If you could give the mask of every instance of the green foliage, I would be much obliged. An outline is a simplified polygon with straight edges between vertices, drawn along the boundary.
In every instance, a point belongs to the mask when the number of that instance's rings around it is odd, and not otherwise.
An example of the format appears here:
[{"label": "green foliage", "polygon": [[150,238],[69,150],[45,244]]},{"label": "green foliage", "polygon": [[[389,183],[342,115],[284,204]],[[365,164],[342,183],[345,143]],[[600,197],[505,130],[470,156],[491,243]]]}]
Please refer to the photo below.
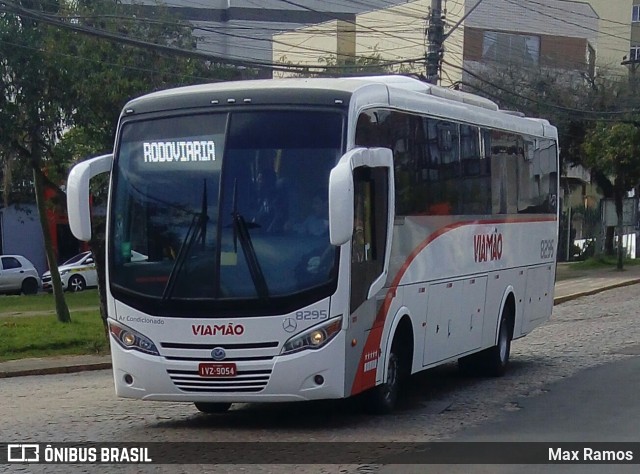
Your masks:
[{"label": "green foliage", "polygon": [[[640,183],[640,130],[635,124],[619,122],[600,122],[586,136],[583,146],[585,158],[585,164],[602,175],[610,178],[613,186],[613,194],[618,220],[618,234],[622,236],[623,230],[622,216],[623,212],[623,200],[627,192]],[[622,269],[624,264],[623,257],[622,239],[618,240],[618,268]]]},{"label": "green foliage", "polygon": [[113,0],[86,1],[68,9],[80,18],[84,26],[144,41],[150,45],[144,48],[73,32],[65,32],[64,41],[58,46],[76,60],[72,70],[74,81],[74,103],[73,125],[78,129],[74,135],[66,138],[65,151],[72,154],[74,160],[94,154],[111,151],[118,117],[124,104],[131,99],[146,93],[182,85],[239,78],[239,73],[237,69],[200,60],[168,54],[153,48],[154,44],[184,49],[194,49],[197,39],[192,33],[191,27],[170,15],[167,9],[159,6],[153,10],[137,11],[141,6],[121,3]]},{"label": "green foliage", "polygon": [[[316,59],[321,66],[314,67],[313,71],[305,73],[294,74],[294,76],[305,77],[340,77],[370,75],[399,74],[411,74],[411,67],[407,65],[403,64],[397,66],[389,65],[387,61],[383,59],[381,54],[374,48],[372,53],[368,55],[361,55],[350,58],[345,58],[334,55],[321,56]],[[285,55],[278,62],[284,65],[291,64]]]},{"label": "green foliage", "polygon": [[[471,78],[464,81],[463,86],[473,92],[495,101],[501,108],[520,111],[528,116],[545,118],[557,127],[559,136],[561,166],[566,169],[569,164],[587,166],[584,161],[583,142],[594,124],[593,118],[600,116],[625,118],[620,115],[608,113],[630,108],[637,100],[636,96],[630,88],[627,80],[601,69],[596,77],[591,77],[580,71],[570,72],[539,67],[526,67],[498,63],[488,67],[480,74],[468,74]],[[605,175],[601,175],[598,170],[594,170],[594,178],[604,187],[608,186]],[[608,188],[603,190],[606,195],[610,195]]]},{"label": "green foliage", "polygon": [[[57,187],[65,180],[69,164],[90,154],[111,150],[118,116],[125,102],[140,94],[177,85],[233,77],[236,70],[181,56],[169,56],[160,46],[187,49],[194,48],[196,41],[189,26],[170,17],[162,7],[155,8],[151,16],[139,14],[137,5],[113,0],[50,1],[46,0],[16,0],[14,4],[3,6],[0,16],[0,76],[4,82],[0,98],[0,160],[5,188],[5,203],[16,193],[17,187],[8,185],[18,180],[28,183],[25,190],[33,187],[44,237],[45,249],[52,276],[58,318],[62,321],[69,320],[45,213],[47,206],[43,196],[45,185],[58,191],[57,204],[64,206],[66,200]],[[127,45],[123,42],[105,39],[109,34],[146,43],[145,49]],[[52,26],[37,17],[43,12],[70,27]],[[91,37],[72,28],[91,28],[94,33]]]},{"label": "green foliage", "polygon": [[585,160],[585,164],[593,170],[597,170],[603,174],[612,177],[616,186],[624,191],[628,191],[640,182],[640,131],[636,125],[629,123],[618,123],[600,122],[587,134],[583,147]]},{"label": "green foliage", "polygon": [[[570,264],[570,268],[574,271],[604,269],[609,269],[613,270],[617,264],[617,257],[600,254],[581,261]],[[624,258],[624,264],[633,266],[640,265],[640,259],[634,259]]]}]

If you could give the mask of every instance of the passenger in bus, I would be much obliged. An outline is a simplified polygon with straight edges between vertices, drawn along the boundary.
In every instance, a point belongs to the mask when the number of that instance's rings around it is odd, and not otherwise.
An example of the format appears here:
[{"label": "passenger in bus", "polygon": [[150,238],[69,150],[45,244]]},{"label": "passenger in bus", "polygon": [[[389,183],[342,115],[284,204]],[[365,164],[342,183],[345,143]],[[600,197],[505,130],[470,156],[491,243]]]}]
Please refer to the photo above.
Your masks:
[{"label": "passenger in bus", "polygon": [[274,170],[267,168],[260,171],[256,178],[256,210],[252,222],[257,225],[266,232],[275,233],[283,231],[288,218],[288,205],[277,185],[277,177]]},{"label": "passenger in bus", "polygon": [[321,236],[329,233],[328,208],[325,193],[319,191],[314,194],[311,203],[311,214],[298,226],[294,229],[301,234],[315,236]]}]

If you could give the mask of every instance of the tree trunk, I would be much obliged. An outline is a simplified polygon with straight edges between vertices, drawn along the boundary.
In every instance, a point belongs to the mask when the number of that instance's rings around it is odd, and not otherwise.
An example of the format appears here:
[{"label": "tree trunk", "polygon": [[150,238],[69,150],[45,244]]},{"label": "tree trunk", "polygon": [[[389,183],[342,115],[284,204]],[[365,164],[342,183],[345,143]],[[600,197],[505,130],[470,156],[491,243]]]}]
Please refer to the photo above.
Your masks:
[{"label": "tree trunk", "polygon": [[614,250],[614,243],[615,231],[616,227],[612,226],[610,227],[606,227],[605,234],[604,251],[605,255],[614,255],[615,251]]},{"label": "tree trunk", "polygon": [[46,208],[44,200],[44,187],[41,172],[38,168],[39,160],[34,160],[33,166],[34,185],[34,189],[37,207],[44,241],[45,251],[51,276],[55,302],[56,312],[58,320],[65,323],[71,322],[70,312],[65,299],[58,267],[56,255],[54,250],[50,233],[49,224],[47,220]]},{"label": "tree trunk", "polygon": [[615,205],[617,217],[618,240],[617,251],[617,269],[622,271],[623,267],[623,237],[624,233],[623,218],[623,199],[624,193],[616,188],[615,197]]}]

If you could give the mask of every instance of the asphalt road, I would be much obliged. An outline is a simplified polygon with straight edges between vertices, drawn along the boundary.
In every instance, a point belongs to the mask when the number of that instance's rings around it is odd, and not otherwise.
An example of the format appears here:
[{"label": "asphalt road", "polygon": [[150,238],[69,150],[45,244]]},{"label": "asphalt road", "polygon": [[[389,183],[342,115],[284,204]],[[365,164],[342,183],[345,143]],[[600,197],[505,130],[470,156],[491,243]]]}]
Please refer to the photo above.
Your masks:
[{"label": "asphalt road", "polygon": [[[582,460],[585,446],[594,449],[603,445],[608,451],[617,447],[624,451],[625,441],[640,444],[640,428],[638,416],[640,409],[640,356],[626,359],[583,370],[575,375],[544,387],[538,397],[518,399],[517,409],[505,412],[496,419],[470,429],[462,430],[447,441],[454,442],[529,442],[550,444],[575,443]],[[637,473],[640,460],[640,449],[634,452],[636,465],[591,465],[587,464],[565,465],[467,465],[430,465],[428,472],[436,474],[443,473],[452,474],[461,473],[530,474],[543,472],[582,473]],[[386,465],[380,472],[425,473],[425,465]],[[399,461],[390,456],[385,461],[391,464]]]}]

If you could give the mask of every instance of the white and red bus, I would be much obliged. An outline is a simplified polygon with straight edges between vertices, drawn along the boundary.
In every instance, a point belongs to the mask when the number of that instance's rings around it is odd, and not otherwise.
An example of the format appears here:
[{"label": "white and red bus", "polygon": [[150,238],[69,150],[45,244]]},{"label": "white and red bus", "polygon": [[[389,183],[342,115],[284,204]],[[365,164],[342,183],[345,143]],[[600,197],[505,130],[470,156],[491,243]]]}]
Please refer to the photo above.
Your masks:
[{"label": "white and red bus", "polygon": [[503,111],[489,100],[400,76],[347,79],[294,79],[232,82],[188,87],[149,94],[129,102],[122,111],[113,153],[75,165],[68,180],[69,219],[73,233],[81,240],[90,239],[89,179],[99,173],[111,171],[106,240],[108,315],[116,395],[140,399],[194,402],[201,412],[225,411],[234,402],[273,402],[344,398],[364,392],[373,410],[389,412],[396,402],[399,382],[411,374],[457,359],[462,367],[500,376],[508,364],[511,340],[523,336],[551,317],[558,229],[558,150],[556,129],[546,121]]}]

